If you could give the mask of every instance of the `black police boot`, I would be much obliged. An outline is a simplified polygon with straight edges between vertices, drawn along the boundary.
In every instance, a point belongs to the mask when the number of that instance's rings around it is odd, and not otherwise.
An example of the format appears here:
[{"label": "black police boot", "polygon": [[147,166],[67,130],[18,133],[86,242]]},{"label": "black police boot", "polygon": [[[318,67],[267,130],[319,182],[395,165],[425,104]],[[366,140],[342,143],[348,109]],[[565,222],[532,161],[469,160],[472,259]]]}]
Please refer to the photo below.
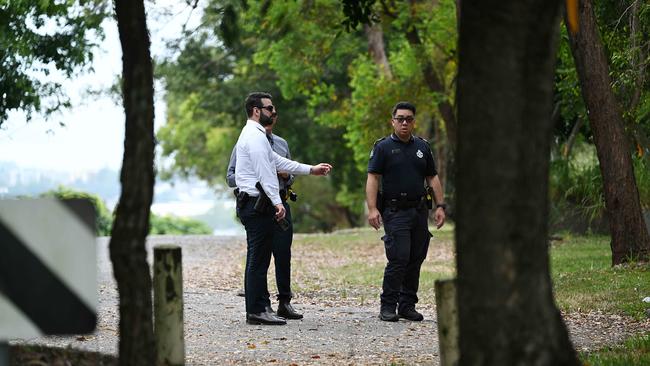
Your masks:
[{"label": "black police boot", "polygon": [[259,325],[286,325],[286,320],[274,314],[265,311],[257,314],[251,313],[247,313],[246,317],[246,321],[248,324]]},{"label": "black police boot", "polygon": [[393,306],[384,305],[382,304],[380,311],[379,318],[380,320],[385,321],[395,322],[399,320],[399,317],[396,313],[394,304]]},{"label": "black police boot", "polygon": [[278,307],[277,313],[278,315],[287,319],[291,319],[295,320],[304,318],[303,317],[303,315],[295,311],[295,310],[290,303],[290,301],[286,300],[280,300]]},{"label": "black police boot", "polygon": [[416,311],[414,306],[409,306],[411,307],[407,307],[400,309],[398,313],[400,318],[403,318],[412,321],[422,321],[424,318],[422,314]]}]

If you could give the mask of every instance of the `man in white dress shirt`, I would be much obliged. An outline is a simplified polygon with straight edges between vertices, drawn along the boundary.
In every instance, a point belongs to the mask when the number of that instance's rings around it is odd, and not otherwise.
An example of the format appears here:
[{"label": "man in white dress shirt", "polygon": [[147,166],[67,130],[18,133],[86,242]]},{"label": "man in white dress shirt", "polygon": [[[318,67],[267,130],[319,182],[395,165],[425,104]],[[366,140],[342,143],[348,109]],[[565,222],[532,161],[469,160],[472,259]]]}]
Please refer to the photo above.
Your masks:
[{"label": "man in white dress shirt", "polygon": [[[286,212],[279,193],[278,172],[299,175],[327,175],[332,168],[330,164],[323,163],[313,166],[286,159],[273,151],[266,135],[265,126],[272,124],[275,111],[270,94],[257,92],[248,95],[245,104],[248,119],[240,135],[236,145],[236,156],[235,179],[239,192],[237,200],[237,209],[247,234],[247,256],[245,274],[246,319],[248,324],[259,324],[282,325],[287,323],[285,319],[267,311],[266,307],[269,303],[269,294],[267,286],[267,274],[271,257],[274,227],[284,219]],[[263,191],[270,201],[271,210],[265,210],[255,207],[261,193],[256,186],[259,182]]]}]

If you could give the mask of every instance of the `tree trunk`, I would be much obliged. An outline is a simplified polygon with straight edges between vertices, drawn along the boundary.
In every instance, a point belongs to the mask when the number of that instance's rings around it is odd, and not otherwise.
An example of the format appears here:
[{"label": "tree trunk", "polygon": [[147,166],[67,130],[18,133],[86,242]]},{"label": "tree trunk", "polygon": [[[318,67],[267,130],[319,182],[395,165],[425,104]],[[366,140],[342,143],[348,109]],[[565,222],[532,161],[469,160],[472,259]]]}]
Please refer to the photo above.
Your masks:
[{"label": "tree trunk", "polygon": [[375,63],[378,67],[380,74],[384,76],[388,80],[392,79],[392,72],[385,51],[382,26],[379,22],[371,25],[364,24],[364,28],[368,41],[368,46],[369,52]]},{"label": "tree trunk", "polygon": [[583,98],[585,102],[598,156],[603,183],[606,209],[608,213],[611,236],[612,264],[616,265],[631,260],[647,260],[650,249],[650,237],[644,223],[631,157],[630,145],[625,133],[622,112],[611,87],[608,65],[596,24],[591,0],[580,0],[579,5],[579,28],[576,34],[569,33],[569,39],[580,82]]},{"label": "tree trunk", "polygon": [[559,312],[554,303],[549,266],[548,241],[548,176],[552,126],[551,122],[554,67],[558,33],[560,1],[542,0],[462,1],[459,41],[459,77],[457,91],[459,130],[457,165],[457,220],[456,232],[461,365],[580,365]]},{"label": "tree trunk", "polygon": [[145,242],[149,229],[150,206],[152,201],[154,182],[154,135],[153,82],[152,63],[149,51],[150,42],[147,28],[143,1],[115,0],[115,9],[123,54],[123,74],[122,85],[123,101],[126,118],[124,152],[121,179],[122,192],[117,207],[109,247],[119,294],[120,321],[119,326],[119,365],[154,365],[156,360],[152,321],[152,286],[149,268],[146,258]]}]

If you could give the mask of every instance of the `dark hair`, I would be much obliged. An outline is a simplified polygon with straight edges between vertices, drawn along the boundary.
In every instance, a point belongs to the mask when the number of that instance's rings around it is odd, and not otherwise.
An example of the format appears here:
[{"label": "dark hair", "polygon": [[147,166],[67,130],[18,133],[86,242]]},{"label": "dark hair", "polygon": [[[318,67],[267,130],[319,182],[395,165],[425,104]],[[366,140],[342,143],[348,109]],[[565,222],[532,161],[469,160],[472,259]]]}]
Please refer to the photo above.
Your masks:
[{"label": "dark hair", "polygon": [[247,97],[245,101],[245,109],[248,117],[251,117],[253,113],[253,108],[256,107],[261,108],[263,105],[261,99],[265,98],[272,99],[271,94],[264,92],[251,92]]},{"label": "dark hair", "polygon": [[399,102],[393,107],[392,112],[392,116],[394,117],[397,110],[400,109],[404,109],[412,111],[414,116],[416,113],[416,108],[412,103],[408,102]]}]

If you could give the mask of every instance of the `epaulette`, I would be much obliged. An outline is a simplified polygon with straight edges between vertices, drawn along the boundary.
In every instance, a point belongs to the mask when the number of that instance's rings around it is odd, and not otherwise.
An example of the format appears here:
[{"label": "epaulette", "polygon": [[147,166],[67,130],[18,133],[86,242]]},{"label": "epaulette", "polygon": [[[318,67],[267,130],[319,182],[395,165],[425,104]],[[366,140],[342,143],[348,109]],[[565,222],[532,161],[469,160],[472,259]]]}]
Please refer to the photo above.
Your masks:
[{"label": "epaulette", "polygon": [[380,142],[386,139],[386,137],[381,137],[383,138],[378,139],[374,142],[373,147],[377,145]]},{"label": "epaulette", "polygon": [[424,141],[424,142],[428,144],[429,143],[427,139],[424,138],[419,136],[414,136],[417,137],[419,139]]}]

